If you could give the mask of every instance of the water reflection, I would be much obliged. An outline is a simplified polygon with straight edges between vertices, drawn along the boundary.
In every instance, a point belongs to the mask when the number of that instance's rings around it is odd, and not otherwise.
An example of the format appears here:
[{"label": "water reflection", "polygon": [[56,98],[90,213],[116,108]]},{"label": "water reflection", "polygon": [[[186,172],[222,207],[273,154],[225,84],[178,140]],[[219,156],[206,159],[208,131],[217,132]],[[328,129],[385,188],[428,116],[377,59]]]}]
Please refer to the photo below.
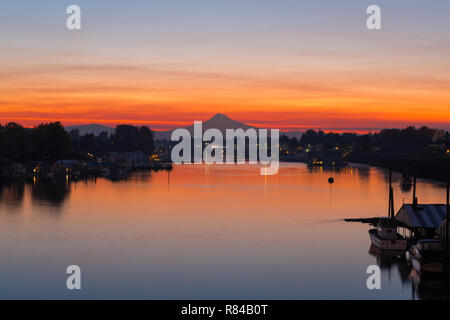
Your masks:
[{"label": "water reflection", "polygon": [[[22,179],[14,182],[0,184],[0,204],[6,206],[8,212],[12,212],[18,210],[23,204],[26,193],[28,189],[32,201],[32,205],[41,206],[49,206],[55,209],[62,207],[64,203],[70,196],[71,191],[73,187],[80,183],[85,184],[97,183],[97,177],[93,176],[82,179],[72,180],[67,176],[63,178],[54,178],[50,179],[38,177],[34,177],[27,181]],[[112,182],[125,182],[131,178],[132,172],[116,174],[109,175],[107,179]],[[146,171],[133,176],[133,181],[140,182],[149,182],[152,176],[152,171]]]},{"label": "water reflection", "polygon": [[330,173],[337,172],[335,173],[344,172],[349,168],[346,166],[316,166],[308,164],[307,167],[309,172],[311,173],[324,172],[326,173]]},{"label": "water reflection", "polygon": [[396,270],[399,278],[400,278],[402,286],[411,286],[411,299],[440,300],[449,300],[449,286],[445,286],[448,282],[448,278],[441,274],[432,275],[424,275],[414,269],[411,264],[406,261],[404,257],[404,252],[400,251],[383,251],[372,245],[370,245],[369,254],[375,257],[377,265],[379,266],[381,270],[388,274],[388,278],[390,282],[392,270]]},{"label": "water reflection", "polygon": [[55,207],[61,207],[65,201],[70,195],[72,182],[68,180],[60,179],[44,180],[46,179],[35,179],[32,184],[32,198],[33,204],[38,205],[50,206]]},{"label": "water reflection", "polygon": [[362,166],[362,165],[358,167],[356,171],[361,182],[368,183],[370,178],[370,167],[368,166]]},{"label": "water reflection", "polygon": [[[39,180],[0,186],[0,211],[14,214],[0,214],[0,261],[8,262],[0,264],[0,298],[64,298],[67,294],[63,279],[53,277],[70,264],[76,263],[89,269],[89,290],[83,290],[79,298],[112,298],[203,299],[207,298],[270,299],[363,299],[384,298],[411,299],[412,281],[409,276],[411,268],[400,261],[367,249],[370,243],[367,225],[344,223],[341,218],[385,216],[387,196],[386,170],[356,165],[331,171],[323,168],[307,168],[305,164],[282,164],[277,176],[260,176],[258,167],[249,165],[223,166],[181,165],[168,172],[135,172],[119,183],[103,178],[78,181],[62,180]],[[366,287],[366,267],[377,262],[390,280],[376,297]],[[442,185],[421,180],[418,195],[426,202],[442,202]],[[394,184],[396,204],[401,202],[400,184]],[[414,297],[429,297],[429,293],[419,286]],[[34,269],[51,270],[46,276],[34,277]],[[110,291],[113,281],[119,281],[119,289]],[[58,212],[58,220],[45,213]],[[327,182],[331,174],[334,178],[334,184]]]},{"label": "water reflection", "polygon": [[405,285],[409,285],[409,276],[411,268],[407,265],[405,260],[403,251],[385,251],[381,250],[373,245],[370,245],[369,252],[370,255],[375,257],[377,264],[383,272],[383,270],[388,273],[388,279],[391,280],[391,273],[393,269],[397,271],[398,276],[401,281],[402,286]]},{"label": "water reflection", "polygon": [[411,175],[403,173],[401,179],[400,184],[402,192],[406,193],[411,191],[413,184]]},{"label": "water reflection", "polygon": [[15,211],[22,203],[24,198],[25,192],[25,184],[22,180],[22,182],[18,182],[5,185],[0,184],[0,202],[8,207],[9,211]]},{"label": "water reflection", "polygon": [[408,276],[412,283],[412,296],[414,300],[416,298],[424,300],[449,300],[449,286],[444,285],[449,281],[443,275],[433,276],[432,275],[424,276],[422,275],[413,268]]}]

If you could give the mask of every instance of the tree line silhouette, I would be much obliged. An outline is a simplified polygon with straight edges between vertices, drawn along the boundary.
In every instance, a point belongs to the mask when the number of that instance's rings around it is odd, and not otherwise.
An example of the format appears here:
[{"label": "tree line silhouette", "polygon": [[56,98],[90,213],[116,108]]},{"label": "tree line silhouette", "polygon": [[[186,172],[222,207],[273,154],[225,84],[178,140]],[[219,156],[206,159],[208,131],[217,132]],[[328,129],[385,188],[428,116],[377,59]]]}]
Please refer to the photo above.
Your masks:
[{"label": "tree line silhouette", "polygon": [[[154,147],[154,136],[152,130],[145,126],[138,127],[130,125],[118,125],[112,135],[104,131],[98,135],[90,134],[80,135],[79,130],[66,131],[60,122],[43,123],[29,129],[13,122],[0,126],[0,158],[12,159],[17,161],[36,160],[52,161],[57,159],[70,158],[83,158],[88,153],[99,155],[111,152],[132,152],[140,150],[146,154],[152,154]],[[359,135],[355,133],[341,133],[307,130],[300,139],[292,138],[282,135],[280,139],[280,145],[286,146],[294,152],[300,148],[319,145],[324,149],[332,148],[336,146],[343,147],[350,147],[356,152],[393,152],[411,154],[423,153],[432,144],[441,143],[450,147],[450,133],[440,129],[433,129],[424,126],[420,128],[408,127],[404,129],[384,129],[379,132]]]},{"label": "tree line silhouette", "polygon": [[307,130],[300,139],[292,138],[282,135],[280,139],[280,145],[288,146],[289,149],[295,150],[299,147],[315,146],[319,145],[324,149],[330,149],[336,146],[343,147],[352,147],[354,151],[372,152],[371,151],[404,153],[411,154],[424,153],[429,145],[441,143],[449,147],[450,143],[450,133],[440,129],[434,129],[424,126],[418,129],[414,127],[408,127],[404,129],[384,129],[376,133],[361,134],[351,133],[333,133],[335,132],[326,133],[323,131]]},{"label": "tree line silhouette", "polygon": [[64,159],[73,158],[80,159],[86,157],[87,152],[96,155],[104,154],[108,152],[128,152],[141,151],[146,154],[151,154],[154,148],[153,133],[149,128],[144,126],[138,127],[130,125],[118,125],[113,134],[109,135],[107,132],[103,132],[96,136],[92,134],[80,135],[79,130],[74,129],[70,133],[66,131],[60,122],[43,123],[31,128],[26,128],[19,124],[11,122],[4,125],[0,125],[0,157],[17,161],[37,160],[46,161],[53,161],[59,159]]}]

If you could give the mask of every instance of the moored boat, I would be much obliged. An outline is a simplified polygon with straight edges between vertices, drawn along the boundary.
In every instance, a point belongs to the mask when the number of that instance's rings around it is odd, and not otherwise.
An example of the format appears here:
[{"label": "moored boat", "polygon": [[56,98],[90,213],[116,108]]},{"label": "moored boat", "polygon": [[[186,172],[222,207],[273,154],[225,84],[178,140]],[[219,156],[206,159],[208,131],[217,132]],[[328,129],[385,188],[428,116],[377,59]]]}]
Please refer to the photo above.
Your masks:
[{"label": "moored boat", "polygon": [[407,240],[397,232],[397,226],[388,220],[379,223],[376,229],[369,230],[369,234],[373,245],[381,250],[405,251],[407,246]]}]

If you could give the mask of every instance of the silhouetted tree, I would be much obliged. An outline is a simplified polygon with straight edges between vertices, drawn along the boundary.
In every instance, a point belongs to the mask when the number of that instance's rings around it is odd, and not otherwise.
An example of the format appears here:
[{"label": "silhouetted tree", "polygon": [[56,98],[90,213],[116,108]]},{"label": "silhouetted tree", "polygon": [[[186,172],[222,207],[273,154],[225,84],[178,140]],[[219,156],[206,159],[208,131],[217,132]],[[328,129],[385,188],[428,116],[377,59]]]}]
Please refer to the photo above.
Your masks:
[{"label": "silhouetted tree", "polygon": [[371,151],[372,144],[371,137],[369,134],[364,134],[366,135],[362,135],[357,138],[357,142],[360,151],[368,152]]},{"label": "silhouetted tree", "polygon": [[4,147],[5,142],[4,135],[5,128],[0,124],[0,156],[4,154],[5,146]]},{"label": "silhouetted tree", "polygon": [[418,153],[424,152],[426,148],[429,144],[433,143],[433,139],[436,134],[436,130],[424,126],[417,130],[413,127],[408,127],[404,129],[387,129],[381,130],[381,132],[375,135],[377,143],[382,151],[389,152]]},{"label": "silhouetted tree", "polygon": [[119,152],[130,152],[138,150],[139,144],[139,139],[140,137],[139,130],[137,127],[129,125],[118,125],[115,130],[113,138],[113,150]]},{"label": "silhouetted tree", "polygon": [[103,131],[98,135],[97,139],[97,142],[98,152],[103,154],[107,152],[111,149],[111,141],[109,133],[105,131]]},{"label": "silhouetted tree", "polygon": [[149,128],[145,126],[141,126],[139,130],[140,136],[139,142],[140,146],[139,146],[141,151],[147,154],[151,154],[153,152],[154,146],[153,137],[154,139],[153,133]]},{"label": "silhouetted tree", "polygon": [[5,125],[1,130],[1,139],[1,145],[0,149],[1,151],[1,156],[7,158],[17,160],[22,160],[27,158],[29,151],[28,145],[29,141],[29,131],[19,124],[12,122]]},{"label": "silhouetted tree", "polygon": [[153,150],[153,133],[149,128],[144,126],[139,128],[131,125],[118,125],[112,138],[113,150],[119,152],[131,152],[140,150],[146,153],[150,154]]},{"label": "silhouetted tree", "polygon": [[94,134],[86,134],[80,138],[79,147],[80,145],[80,151],[85,153],[87,152],[94,153],[98,153],[97,140],[97,139]]},{"label": "silhouetted tree", "polygon": [[69,155],[72,151],[71,137],[66,131],[60,122],[54,122],[52,123],[41,124],[31,129],[30,133],[31,147],[33,157],[37,159],[48,160],[54,160],[63,158]]}]

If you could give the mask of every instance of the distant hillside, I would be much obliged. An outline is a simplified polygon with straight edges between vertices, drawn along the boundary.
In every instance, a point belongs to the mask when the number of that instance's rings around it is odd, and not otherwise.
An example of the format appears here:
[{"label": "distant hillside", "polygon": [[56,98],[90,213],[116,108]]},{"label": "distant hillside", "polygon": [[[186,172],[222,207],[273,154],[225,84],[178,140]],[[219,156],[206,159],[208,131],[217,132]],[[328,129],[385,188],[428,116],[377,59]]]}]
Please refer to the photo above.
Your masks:
[{"label": "distant hillside", "polygon": [[[215,115],[215,116],[208,120],[203,122],[202,125],[203,131],[213,128],[218,129],[224,133],[225,133],[226,129],[241,129],[246,130],[253,127],[231,119],[225,115],[219,113]],[[171,134],[174,129],[172,130],[155,132],[155,140],[161,140],[165,139],[170,140]],[[189,126],[185,127],[193,136],[194,125]]]},{"label": "distant hillside", "polygon": [[[203,130],[204,131],[211,128],[216,128],[225,133],[226,129],[241,129],[246,130],[250,128],[256,128],[229,118],[228,116],[219,113],[210,119],[202,122]],[[80,125],[68,126],[64,128],[69,132],[74,129],[78,129],[80,134],[80,135],[91,134],[98,135],[104,131],[108,132],[109,134],[113,134],[115,129],[114,128],[97,124],[90,124],[86,125]],[[170,140],[172,132],[176,129],[164,131],[154,131],[154,140]],[[302,138],[303,132],[299,131],[287,131],[283,132],[280,132],[280,135],[285,135],[290,138],[296,137],[298,139]],[[194,126],[192,125],[185,127],[193,136],[193,130]]]},{"label": "distant hillside", "polygon": [[107,134],[111,134],[114,133],[114,128],[109,127],[97,124],[89,124],[87,125],[82,125],[66,126],[65,129],[69,132],[74,129],[78,129],[80,135],[91,134],[98,135],[102,132],[105,131],[109,133]]}]

